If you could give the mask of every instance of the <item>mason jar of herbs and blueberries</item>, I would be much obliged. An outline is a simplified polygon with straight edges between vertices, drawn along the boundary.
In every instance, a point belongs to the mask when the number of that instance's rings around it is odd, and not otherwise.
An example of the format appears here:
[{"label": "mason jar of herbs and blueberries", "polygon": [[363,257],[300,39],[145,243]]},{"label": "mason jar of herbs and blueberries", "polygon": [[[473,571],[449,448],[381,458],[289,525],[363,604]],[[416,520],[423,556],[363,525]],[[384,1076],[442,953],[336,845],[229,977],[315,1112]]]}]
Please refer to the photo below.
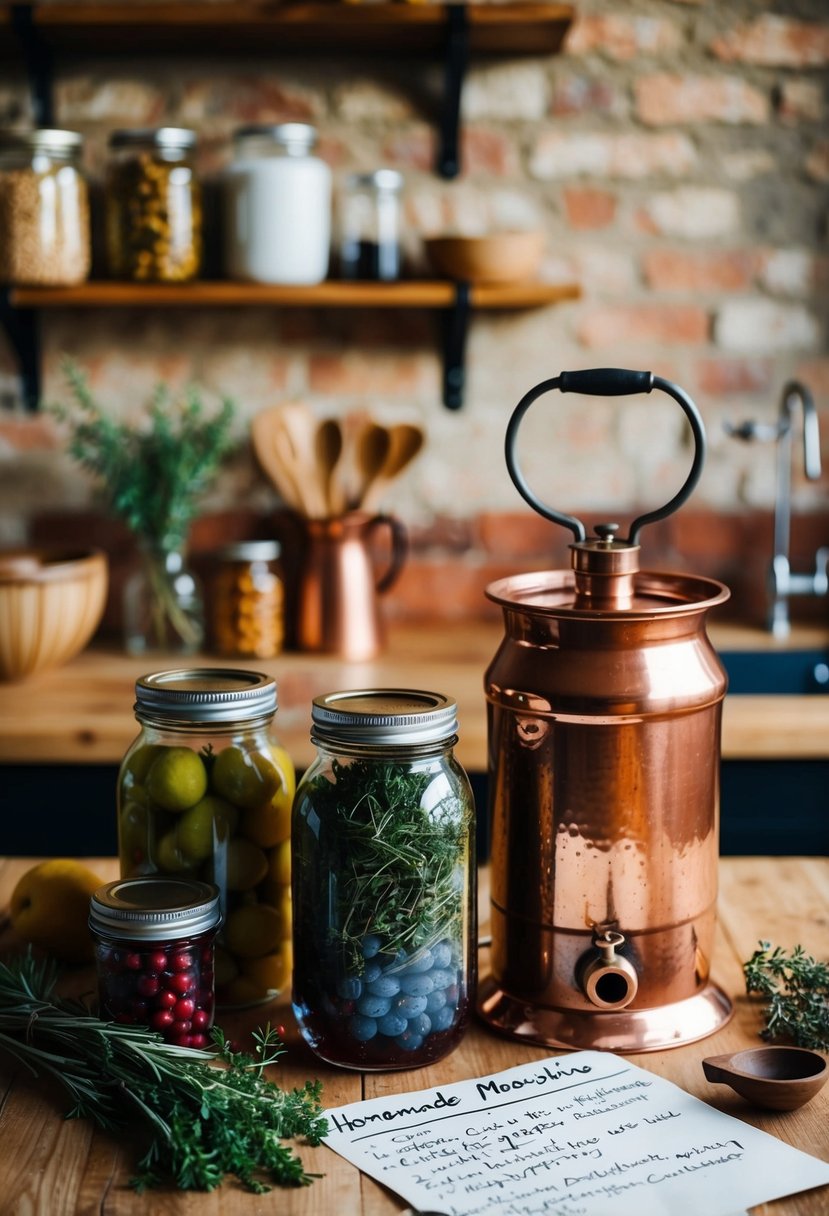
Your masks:
[{"label": "mason jar of herbs and blueberries", "polygon": [[468,778],[452,752],[457,739],[457,704],[441,694],[417,690],[379,689],[335,692],[313,700],[311,737],[318,754],[299,785],[292,815],[294,934],[293,1008],[303,1036],[317,1056],[333,1064],[363,1070],[386,1070],[427,1065],[449,1053],[461,1039],[470,1014],[476,971],[476,914],[473,798]]},{"label": "mason jar of herbs and blueberries", "polygon": [[291,973],[290,818],[296,775],[289,755],[278,743],[272,723],[277,709],[277,683],[267,675],[239,669],[195,668],[164,671],[143,676],[136,683],[135,715],[142,729],[122,760],[118,780],[119,853],[121,878],[152,875],[197,879],[219,888],[222,923],[215,954],[216,1001],[222,1006],[240,1007],[268,1000],[287,987]]}]

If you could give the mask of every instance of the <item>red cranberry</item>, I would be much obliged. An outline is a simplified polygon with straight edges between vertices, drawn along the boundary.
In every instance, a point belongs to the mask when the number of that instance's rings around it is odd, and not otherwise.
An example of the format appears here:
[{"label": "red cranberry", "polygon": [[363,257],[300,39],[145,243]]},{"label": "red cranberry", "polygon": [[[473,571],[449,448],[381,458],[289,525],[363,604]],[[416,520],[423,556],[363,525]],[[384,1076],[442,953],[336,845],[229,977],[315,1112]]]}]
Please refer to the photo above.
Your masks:
[{"label": "red cranberry", "polygon": [[183,971],[171,975],[166,985],[171,990],[183,996],[196,992],[196,978],[193,971]]},{"label": "red cranberry", "polygon": [[143,974],[137,978],[136,989],[140,996],[145,997],[155,997],[159,990],[160,984],[158,976],[149,974]]},{"label": "red cranberry", "polygon": [[182,997],[176,1002],[174,1012],[177,1019],[192,1019],[195,1008],[195,1003],[193,999],[188,997]]},{"label": "red cranberry", "polygon": [[192,1019],[193,1029],[200,1031],[209,1027],[210,1021],[210,1015],[205,1009],[196,1009],[193,1014]]},{"label": "red cranberry", "polygon": [[130,952],[125,956],[124,963],[126,969],[136,971],[141,969],[142,965],[142,958],[139,952]]},{"label": "red cranberry", "polygon": [[169,1037],[168,1041],[173,1045],[181,1047],[191,1047],[191,1035],[187,1034],[182,1034],[180,1035],[173,1035]]},{"label": "red cranberry", "polygon": [[162,1032],[169,1029],[173,1025],[174,1019],[172,1012],[168,1010],[158,1010],[152,1014],[150,1022],[152,1028]]},{"label": "red cranberry", "polygon": [[175,993],[167,990],[163,990],[158,993],[155,999],[156,1006],[163,1009],[172,1009],[176,1004],[178,999]]},{"label": "red cranberry", "polygon": [[205,1049],[208,1045],[208,1039],[206,1035],[202,1033],[197,1033],[189,1035],[189,1046],[192,1048]]},{"label": "red cranberry", "polygon": [[174,1035],[187,1035],[191,1030],[192,1024],[190,1019],[178,1019],[173,1022],[171,1029]]},{"label": "red cranberry", "polygon": [[146,959],[146,966],[147,972],[154,974],[159,974],[167,968],[167,954],[163,951],[159,950],[149,953]]},{"label": "red cranberry", "polygon": [[194,965],[193,955],[188,951],[181,951],[174,954],[170,957],[168,965],[170,970],[174,972],[182,972],[191,969]]}]

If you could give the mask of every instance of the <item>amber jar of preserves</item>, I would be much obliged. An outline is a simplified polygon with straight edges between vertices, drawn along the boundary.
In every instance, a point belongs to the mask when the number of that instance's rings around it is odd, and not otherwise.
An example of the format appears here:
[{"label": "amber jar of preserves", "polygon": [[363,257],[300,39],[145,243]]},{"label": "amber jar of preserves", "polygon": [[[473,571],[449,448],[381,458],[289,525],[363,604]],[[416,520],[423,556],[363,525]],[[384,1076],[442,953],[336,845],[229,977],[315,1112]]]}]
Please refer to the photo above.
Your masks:
[{"label": "amber jar of preserves", "polygon": [[116,278],[152,282],[179,282],[193,279],[199,274],[202,258],[202,191],[192,162],[196,138],[192,130],[165,127],[154,130],[139,129],[114,131],[109,139],[110,157],[105,184],[106,239],[110,274]]},{"label": "amber jar of preserves", "polygon": [[0,282],[15,285],[59,286],[76,284],[86,280],[90,270],[90,214],[87,182],[81,166],[82,138],[76,131],[40,129],[25,133],[0,132]]},{"label": "amber jar of preserves", "polygon": [[212,579],[210,603],[212,645],[216,653],[225,656],[273,657],[281,652],[284,638],[284,584],[280,562],[281,548],[278,542],[264,540],[242,542],[224,547],[216,555],[217,565]]},{"label": "amber jar of preserves", "polygon": [[121,878],[151,875],[195,879],[218,887],[223,922],[216,949],[216,998],[224,1006],[241,1006],[269,999],[287,986],[291,972],[290,818],[295,782],[294,765],[274,735],[273,722],[277,707],[276,681],[258,672],[221,668],[189,668],[152,673],[137,680],[135,714],[142,729],[122,760],[118,780],[119,853]]}]

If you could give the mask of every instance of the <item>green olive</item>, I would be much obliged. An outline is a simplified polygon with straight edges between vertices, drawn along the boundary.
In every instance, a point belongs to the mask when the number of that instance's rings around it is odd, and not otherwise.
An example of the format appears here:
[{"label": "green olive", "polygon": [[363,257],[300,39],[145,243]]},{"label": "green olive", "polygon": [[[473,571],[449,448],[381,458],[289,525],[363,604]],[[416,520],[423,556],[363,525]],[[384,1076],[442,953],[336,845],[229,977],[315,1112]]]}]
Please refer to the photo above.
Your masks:
[{"label": "green olive", "polygon": [[174,830],[161,837],[157,844],[155,860],[159,868],[166,873],[181,873],[191,869],[191,862],[180,849],[177,839],[176,831]]},{"label": "green olive", "polygon": [[183,853],[194,862],[204,861],[212,854],[214,845],[227,840],[235,830],[239,815],[238,809],[230,803],[214,795],[206,794],[193,806],[182,813],[177,828],[177,838],[178,844]]},{"label": "green olive", "polygon": [[195,751],[185,747],[168,747],[162,749],[152,762],[147,775],[147,789],[152,801],[164,809],[174,812],[181,812],[195,805],[205,794],[207,787],[207,772],[201,759]]},{"label": "green olive", "polygon": [[280,775],[273,761],[267,756],[258,752],[246,752],[239,747],[233,746],[224,749],[215,758],[211,773],[212,787],[219,795],[241,808],[255,807],[271,799],[281,785]]},{"label": "green olive", "polygon": [[227,866],[226,870],[227,886],[232,891],[249,891],[259,883],[267,874],[268,862],[264,852],[252,842],[243,837],[236,837],[229,842],[227,850]]},{"label": "green olive", "polygon": [[159,744],[145,744],[135,749],[125,761],[121,774],[124,785],[130,787],[136,784],[143,784],[146,780],[147,774],[153,762],[164,748]]}]

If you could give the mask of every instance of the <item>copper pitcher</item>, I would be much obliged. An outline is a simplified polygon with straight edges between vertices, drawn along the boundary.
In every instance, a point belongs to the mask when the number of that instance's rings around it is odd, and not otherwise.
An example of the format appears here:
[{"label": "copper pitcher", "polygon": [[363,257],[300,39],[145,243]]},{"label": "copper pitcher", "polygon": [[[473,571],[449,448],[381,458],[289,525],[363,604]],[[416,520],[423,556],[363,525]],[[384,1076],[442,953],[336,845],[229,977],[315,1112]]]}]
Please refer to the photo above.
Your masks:
[{"label": "copper pitcher", "polygon": [[[681,389],[649,372],[599,369],[563,374],[532,389],[516,407],[506,433],[507,466],[519,493],[539,512],[573,531],[572,568],[507,577],[488,586],[487,595],[502,607],[506,634],[486,674],[492,862],[491,912],[492,940],[491,976],[483,982],[478,1004],[483,1018],[503,1033],[548,1045],[628,1051],[655,1050],[703,1038],[731,1016],[730,1001],[709,979],[716,918],[721,710],[727,684],[724,670],[706,634],[706,615],[730,595],[721,583],[701,577],[640,571],[638,535],[642,527],[671,513],[688,498],[701,472],[706,438],[697,408]],[[529,405],[549,390],[613,396],[649,392],[656,387],[675,399],[686,413],[696,443],[692,470],[671,502],[634,520],[627,539],[618,538],[616,524],[599,525],[589,540],[581,521],[539,502],[524,480],[514,452],[518,428]]]},{"label": "copper pitcher", "polygon": [[[301,650],[331,653],[350,661],[362,661],[375,657],[383,647],[383,629],[378,600],[396,581],[402,569],[407,551],[407,536],[403,524],[393,516],[355,511],[337,517],[304,520],[305,544],[299,578],[297,617],[297,644]],[[387,531],[391,551],[385,569],[378,570],[372,548],[383,529]]]}]

